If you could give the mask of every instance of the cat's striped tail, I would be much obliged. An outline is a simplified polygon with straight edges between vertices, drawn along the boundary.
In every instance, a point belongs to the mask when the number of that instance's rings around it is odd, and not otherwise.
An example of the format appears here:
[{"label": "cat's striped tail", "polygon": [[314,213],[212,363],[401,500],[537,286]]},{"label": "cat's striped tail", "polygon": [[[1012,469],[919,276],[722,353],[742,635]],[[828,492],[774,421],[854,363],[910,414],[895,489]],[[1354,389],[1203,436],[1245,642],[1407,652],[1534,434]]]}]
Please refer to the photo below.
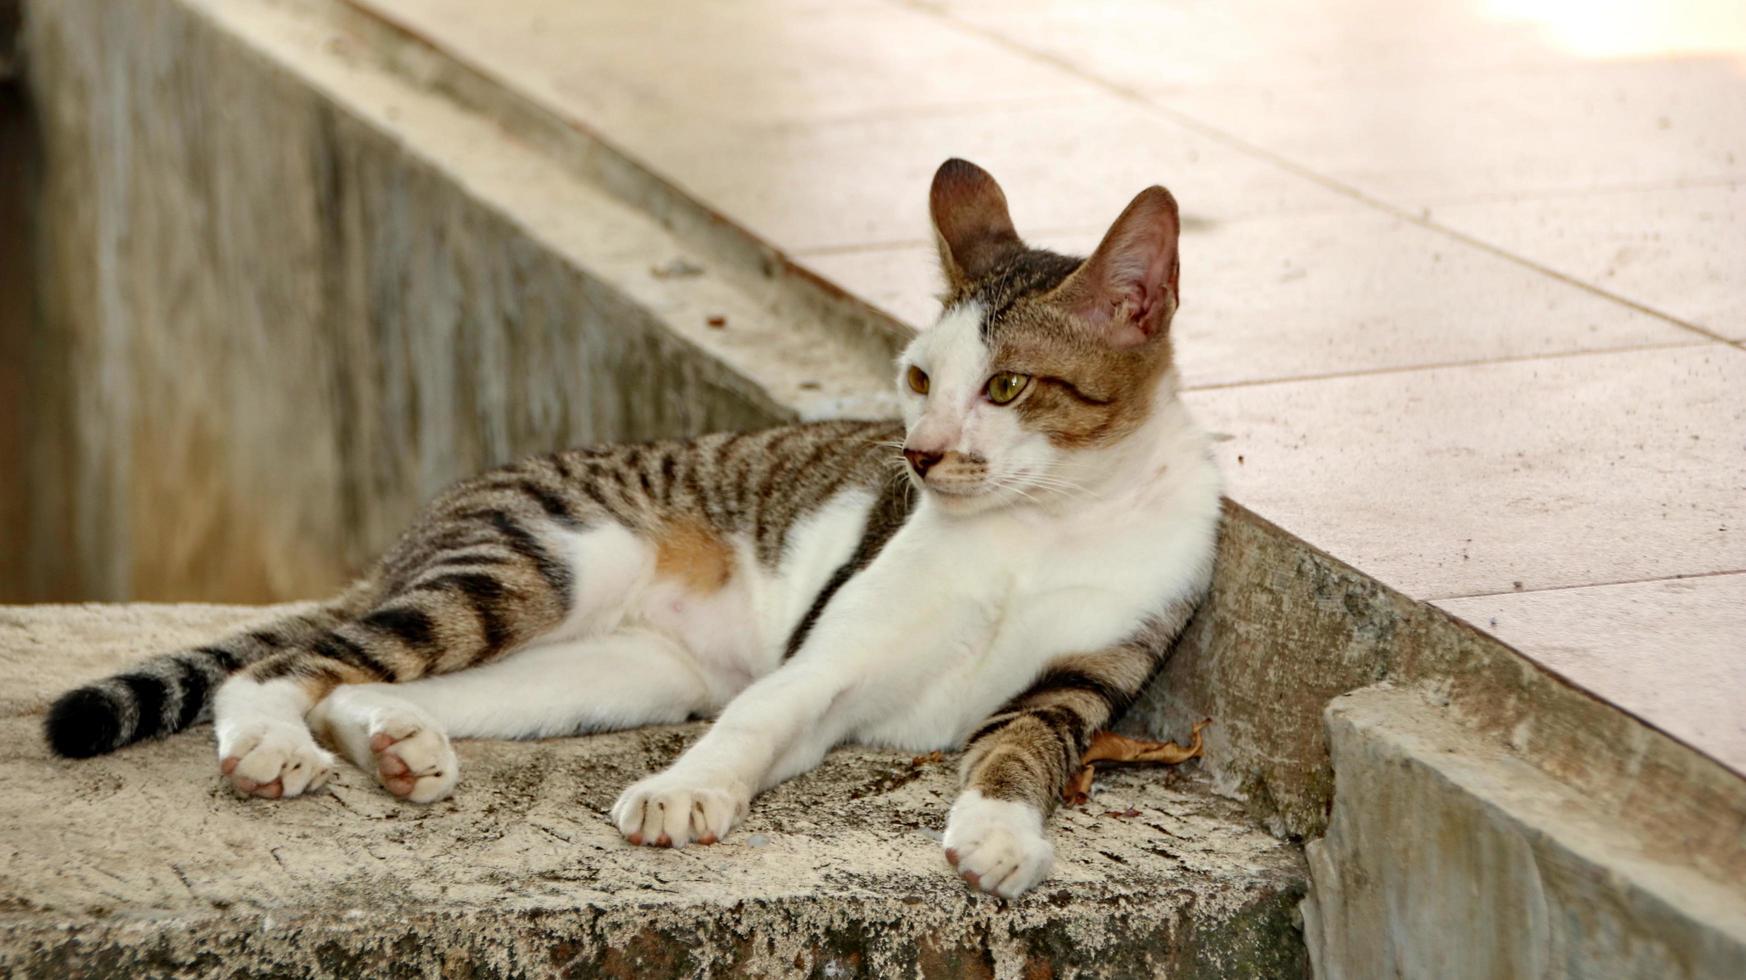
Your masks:
[{"label": "cat's striped tail", "polygon": [[45,734],[52,751],[65,758],[85,758],[108,753],[135,742],[170,734],[210,718],[213,693],[230,674],[279,650],[292,647],[356,615],[366,603],[369,585],[361,582],[334,598],[259,627],[237,632],[211,643],[149,658],[122,673],[66,692],[53,703],[45,720]]}]

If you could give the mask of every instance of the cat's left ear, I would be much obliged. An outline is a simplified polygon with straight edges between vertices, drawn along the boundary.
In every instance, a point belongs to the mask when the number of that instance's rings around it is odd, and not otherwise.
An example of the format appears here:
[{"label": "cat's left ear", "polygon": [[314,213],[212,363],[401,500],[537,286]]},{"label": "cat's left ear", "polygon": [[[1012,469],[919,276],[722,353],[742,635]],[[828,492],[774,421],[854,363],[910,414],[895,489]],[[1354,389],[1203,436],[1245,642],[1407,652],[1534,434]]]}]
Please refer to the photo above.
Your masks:
[{"label": "cat's left ear", "polygon": [[1051,294],[1054,300],[1066,306],[1076,318],[1117,348],[1134,348],[1165,332],[1178,303],[1178,242],[1180,223],[1177,205],[1171,194],[1161,186],[1153,186],[1138,194],[1111,227],[1093,255]]}]

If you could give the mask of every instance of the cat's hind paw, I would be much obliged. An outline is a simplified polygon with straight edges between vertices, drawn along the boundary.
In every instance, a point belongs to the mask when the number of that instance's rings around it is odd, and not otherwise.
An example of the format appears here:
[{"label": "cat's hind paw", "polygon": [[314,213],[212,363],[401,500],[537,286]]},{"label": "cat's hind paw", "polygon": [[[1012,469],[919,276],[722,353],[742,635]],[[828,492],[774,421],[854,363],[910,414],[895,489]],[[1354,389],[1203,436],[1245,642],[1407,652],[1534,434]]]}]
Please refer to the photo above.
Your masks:
[{"label": "cat's hind paw", "polygon": [[320,748],[305,725],[299,723],[268,721],[242,725],[220,738],[220,770],[236,791],[244,795],[267,799],[293,798],[323,785],[331,775],[336,761],[333,755]]},{"label": "cat's hind paw", "polygon": [[973,788],[962,793],[952,807],[943,841],[947,859],[970,886],[1011,900],[1046,879],[1052,863],[1054,850],[1046,835],[1040,810],[1028,804],[987,798]]},{"label": "cat's hind paw", "polygon": [[708,779],[693,779],[671,770],[642,780],[626,789],[612,808],[611,818],[622,835],[632,844],[683,847],[688,843],[713,844],[724,837],[748,809],[749,796],[731,786]]}]

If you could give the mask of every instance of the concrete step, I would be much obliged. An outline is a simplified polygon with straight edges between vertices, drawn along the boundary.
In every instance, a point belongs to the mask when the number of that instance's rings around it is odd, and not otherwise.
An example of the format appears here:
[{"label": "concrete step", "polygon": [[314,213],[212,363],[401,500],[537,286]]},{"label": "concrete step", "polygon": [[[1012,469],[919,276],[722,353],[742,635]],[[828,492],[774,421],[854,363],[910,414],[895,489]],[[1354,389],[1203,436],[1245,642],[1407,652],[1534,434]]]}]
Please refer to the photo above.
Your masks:
[{"label": "concrete step", "polygon": [[1463,722],[1456,711],[1421,690],[1383,685],[1337,697],[1326,710],[1335,771],[1334,811],[1326,836],[1307,847],[1315,884],[1304,906],[1306,931],[1319,976],[1334,980],[1380,977],[1638,977],[1677,980],[1738,977],[1746,966],[1746,897],[1737,881],[1717,881],[1714,868],[1698,869],[1681,828],[1671,819],[1660,834],[1643,834],[1617,820],[1600,801],[1530,765],[1508,747]]},{"label": "concrete step", "polygon": [[700,724],[528,743],[470,742],[459,745],[463,777],[455,798],[427,807],[397,802],[349,766],[320,794],[285,802],[236,799],[218,777],[206,727],[96,760],[70,762],[49,758],[39,733],[45,702],[61,688],[139,656],[267,616],[261,607],[130,606],[0,608],[0,853],[0,974],[11,976],[266,975],[383,976],[1058,976],[1287,977],[1308,975],[1295,912],[1306,885],[1301,854],[1254,825],[1191,770],[1128,769],[1101,777],[1091,802],[1052,819],[1058,858],[1052,878],[1016,903],[970,893],[945,865],[938,838],[956,786],[955,763],[867,750],[837,751],[818,771],[759,797],[746,823],[722,844],[669,852],[624,844],[604,816],[619,788],[669,761],[700,732]]}]

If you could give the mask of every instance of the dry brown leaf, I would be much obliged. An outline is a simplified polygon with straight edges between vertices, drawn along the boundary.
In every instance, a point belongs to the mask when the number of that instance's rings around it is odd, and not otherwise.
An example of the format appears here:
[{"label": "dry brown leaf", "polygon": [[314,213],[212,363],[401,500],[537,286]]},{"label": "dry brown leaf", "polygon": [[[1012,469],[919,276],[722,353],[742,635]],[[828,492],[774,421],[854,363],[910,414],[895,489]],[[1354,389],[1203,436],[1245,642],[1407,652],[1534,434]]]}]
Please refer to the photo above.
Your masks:
[{"label": "dry brown leaf", "polygon": [[924,755],[914,756],[911,761],[911,766],[918,768],[924,765],[944,763],[945,759],[943,752],[936,750]]},{"label": "dry brown leaf", "polygon": [[1076,806],[1087,802],[1095,773],[1094,766],[1086,765],[1070,778],[1063,790],[1063,799],[1067,805]]},{"label": "dry brown leaf", "polygon": [[1199,756],[1202,751],[1202,729],[1211,722],[1207,719],[1193,725],[1189,746],[1184,747],[1173,742],[1160,742],[1133,738],[1105,731],[1098,732],[1081,759],[1082,767],[1068,782],[1063,791],[1064,801],[1069,805],[1078,805],[1087,802],[1095,774],[1095,763],[1118,764],[1149,764],[1174,765]]}]

